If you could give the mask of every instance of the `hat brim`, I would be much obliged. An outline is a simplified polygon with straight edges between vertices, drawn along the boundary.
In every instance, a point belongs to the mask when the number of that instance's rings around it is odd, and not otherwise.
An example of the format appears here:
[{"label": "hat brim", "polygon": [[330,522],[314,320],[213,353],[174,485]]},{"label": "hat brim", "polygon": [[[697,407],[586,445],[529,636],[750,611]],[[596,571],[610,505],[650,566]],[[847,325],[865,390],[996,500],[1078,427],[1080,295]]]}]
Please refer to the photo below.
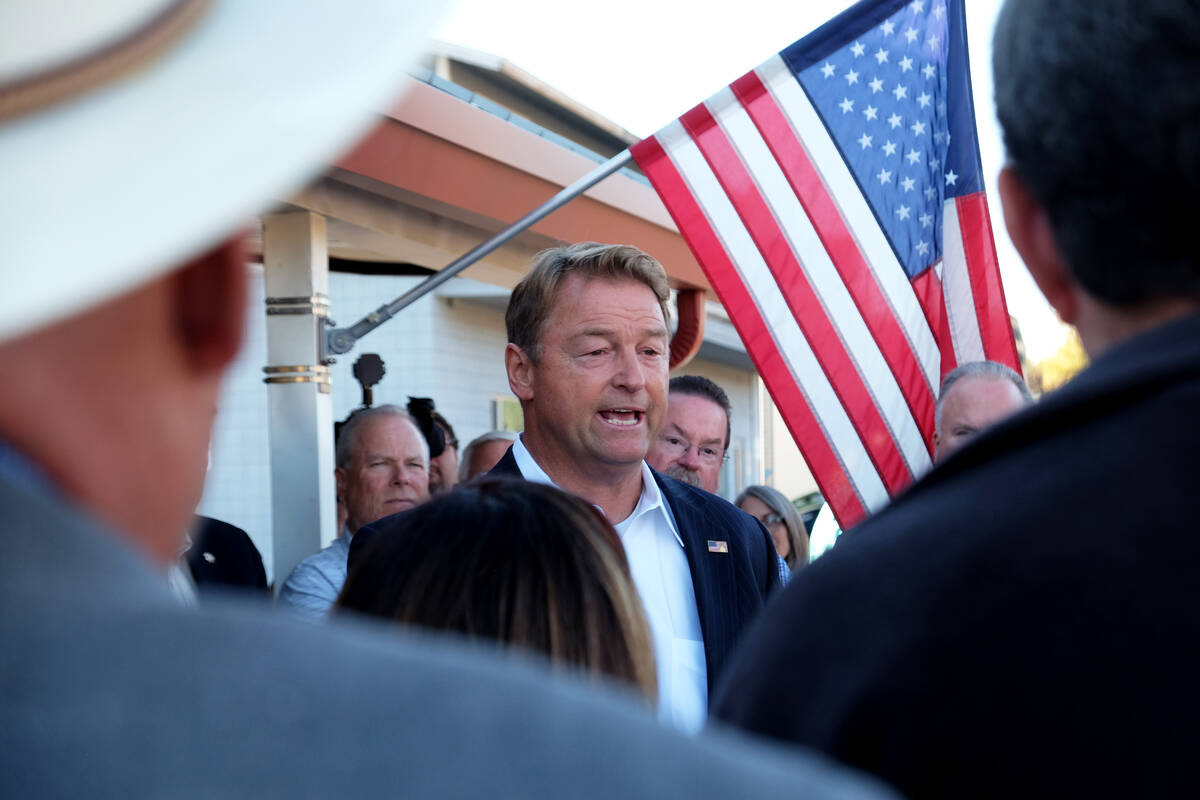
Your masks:
[{"label": "hat brim", "polygon": [[43,111],[0,124],[0,260],[4,288],[0,295],[0,340],[26,332],[134,288],[221,240],[249,220],[269,201],[297,188],[349,145],[377,111],[399,96],[408,62],[417,54],[442,4],[408,0],[356,0],[352,3],[301,0],[280,4],[251,0],[215,0],[206,16],[167,53],[135,73],[90,94]]}]

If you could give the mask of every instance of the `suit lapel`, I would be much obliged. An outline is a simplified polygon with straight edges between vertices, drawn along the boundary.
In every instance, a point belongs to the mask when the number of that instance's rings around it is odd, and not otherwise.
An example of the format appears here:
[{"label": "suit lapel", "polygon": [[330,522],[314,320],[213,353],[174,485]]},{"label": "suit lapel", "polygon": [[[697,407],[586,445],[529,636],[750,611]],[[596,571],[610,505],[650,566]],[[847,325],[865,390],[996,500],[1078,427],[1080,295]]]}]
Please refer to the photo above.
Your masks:
[{"label": "suit lapel", "polygon": [[513,448],[510,446],[501,459],[487,474],[489,477],[513,477],[522,478],[523,476],[516,462],[513,452]]},{"label": "suit lapel", "polygon": [[697,608],[705,649],[708,685],[710,693],[717,667],[725,661],[732,639],[731,622],[721,599],[735,596],[733,561],[729,553],[715,553],[708,550],[708,540],[717,536],[726,541],[729,534],[713,527],[711,518],[706,517],[703,509],[688,493],[672,480],[665,478],[655,471],[654,476],[671,509],[682,540],[692,579]]}]

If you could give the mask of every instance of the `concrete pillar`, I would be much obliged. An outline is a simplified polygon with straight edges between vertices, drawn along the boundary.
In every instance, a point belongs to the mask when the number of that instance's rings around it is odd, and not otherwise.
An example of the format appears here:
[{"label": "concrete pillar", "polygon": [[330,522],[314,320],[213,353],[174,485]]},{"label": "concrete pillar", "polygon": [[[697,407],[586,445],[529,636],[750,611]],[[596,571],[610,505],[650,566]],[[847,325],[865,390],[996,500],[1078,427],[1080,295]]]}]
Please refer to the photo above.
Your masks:
[{"label": "concrete pillar", "polygon": [[269,411],[274,570],[276,588],[280,588],[295,565],[331,542],[337,534],[330,369],[320,361],[319,337],[323,336],[328,315],[328,261],[325,217],[305,211],[266,215],[263,220],[263,257],[265,277],[267,326],[267,364],[265,368]]}]

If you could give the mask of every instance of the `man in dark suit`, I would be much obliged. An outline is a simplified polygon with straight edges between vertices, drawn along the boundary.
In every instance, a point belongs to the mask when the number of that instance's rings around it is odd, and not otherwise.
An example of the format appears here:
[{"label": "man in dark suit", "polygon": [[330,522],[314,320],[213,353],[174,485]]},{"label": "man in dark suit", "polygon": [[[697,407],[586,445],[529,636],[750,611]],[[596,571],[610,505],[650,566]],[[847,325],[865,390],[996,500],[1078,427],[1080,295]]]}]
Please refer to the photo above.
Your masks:
[{"label": "man in dark suit", "polygon": [[1010,159],[999,180],[1008,231],[1040,288],[1065,321],[1075,324],[1094,363],[1063,389],[978,436],[794,580],[731,665],[715,705],[716,715],[757,732],[821,748],[850,764],[872,770],[912,797],[1114,796],[1196,796],[1200,783],[1193,761],[1200,716],[1200,548],[1194,503],[1200,435],[1200,278],[1194,220],[1200,185],[1200,11],[1195,3],[1130,0],[1008,0],[995,33],[996,101]]},{"label": "man in dark suit", "polygon": [[242,529],[223,521],[196,514],[191,544],[185,556],[186,564],[194,582],[201,593],[211,590],[238,590],[269,598],[267,581],[261,555],[247,533]]},{"label": "man in dark suit", "polygon": [[643,461],[666,413],[668,376],[667,277],[660,263],[634,247],[584,243],[542,252],[512,294],[506,314],[508,340],[505,356],[510,385],[524,411],[524,431],[493,471],[553,484],[587,499],[601,509],[620,534],[654,634],[662,718],[686,730],[699,729],[705,718],[708,694],[741,632],[779,581],[774,547],[759,523],[720,498],[655,472]]},{"label": "man in dark suit", "polygon": [[726,733],[692,739],[667,730],[621,695],[471,647],[340,620],[327,626],[310,626],[256,605],[216,601],[191,608],[176,602],[165,583],[202,489],[210,429],[224,375],[239,350],[247,311],[245,237],[232,231],[256,208],[286,196],[394,96],[427,3],[369,0],[346,5],[297,0],[281,11],[272,4],[234,0],[87,4],[87,13],[63,14],[60,5],[18,0],[0,4],[0,28],[13,43],[0,62],[0,176],[4,258],[0,258],[0,357],[8,382],[0,397],[0,797],[484,797],[700,797],[877,797],[874,787],[811,756],[791,759]]}]

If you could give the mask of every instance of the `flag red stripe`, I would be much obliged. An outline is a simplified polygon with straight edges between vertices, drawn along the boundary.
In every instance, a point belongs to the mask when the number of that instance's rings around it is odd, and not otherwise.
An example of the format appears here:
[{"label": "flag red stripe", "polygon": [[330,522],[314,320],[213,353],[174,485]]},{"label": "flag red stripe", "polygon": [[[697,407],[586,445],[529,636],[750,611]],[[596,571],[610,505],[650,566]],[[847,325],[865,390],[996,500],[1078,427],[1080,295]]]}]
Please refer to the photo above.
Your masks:
[{"label": "flag red stripe", "polygon": [[1006,364],[1020,373],[1021,367],[1007,310],[990,223],[986,197],[983,191],[955,198],[980,333],[986,359]]},{"label": "flag red stripe", "polygon": [[778,223],[740,157],[706,106],[700,105],[683,115],[680,121],[698,147],[726,193],[774,277],[788,305],[890,494],[895,494],[913,479],[888,426],[855,363],[826,313]]},{"label": "flag red stripe", "polygon": [[898,384],[913,417],[926,442],[931,442],[935,397],[904,330],[874,277],[873,272],[795,131],[757,73],[751,72],[731,84],[731,89],[748,112],[800,201]]},{"label": "flag red stripe", "polygon": [[947,318],[944,291],[935,271],[931,268],[912,280],[911,284],[938,344],[941,357],[940,374],[942,378],[956,366],[956,356]]},{"label": "flag red stripe", "polygon": [[725,307],[755,366],[766,384],[821,491],[837,517],[847,527],[866,516],[866,509],[786,363],[734,265],[695,199],[656,137],[650,137],[631,148],[634,158],[662,197],[671,216],[700,263]]}]

